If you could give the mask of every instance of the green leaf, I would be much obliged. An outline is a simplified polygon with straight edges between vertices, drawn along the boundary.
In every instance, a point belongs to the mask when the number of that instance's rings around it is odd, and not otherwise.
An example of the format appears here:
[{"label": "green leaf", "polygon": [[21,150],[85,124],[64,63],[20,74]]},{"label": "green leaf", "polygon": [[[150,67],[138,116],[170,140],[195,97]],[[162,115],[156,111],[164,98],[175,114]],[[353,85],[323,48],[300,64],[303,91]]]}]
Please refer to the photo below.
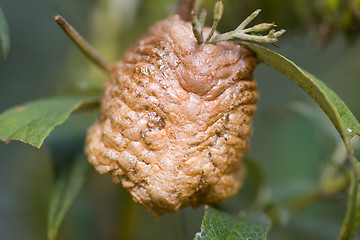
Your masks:
[{"label": "green leaf", "polygon": [[216,209],[210,207],[206,207],[205,211],[205,215],[202,224],[201,228],[201,232],[196,234],[195,240],[257,240],[263,240],[267,239],[267,234],[271,226],[271,222],[266,216],[259,213],[252,212],[248,212],[236,217],[229,214]]},{"label": "green leaf", "polygon": [[0,51],[1,55],[5,58],[7,55],[10,45],[10,41],[8,29],[8,25],[2,9],[0,5]]},{"label": "green leaf", "polygon": [[10,142],[13,140],[17,140],[25,142],[34,146],[40,148],[45,139],[54,128],[62,124],[70,115],[74,111],[82,107],[94,107],[97,103],[97,99],[86,97],[59,97],[55,98],[45,99],[33,101],[23,105],[11,108],[0,114],[0,139],[6,142]]},{"label": "green leaf", "polygon": [[90,166],[86,159],[82,154],[69,165],[56,175],[51,197],[50,202],[50,206],[48,216],[48,220],[47,235],[49,240],[55,240],[61,223],[64,218],[66,213],[69,209],[75,198],[79,192],[85,180]]},{"label": "green leaf", "polygon": [[306,92],[312,97],[323,110],[332,122],[342,138],[347,150],[350,161],[352,167],[349,199],[348,206],[339,239],[345,240],[353,238],[360,221],[360,209],[360,198],[358,181],[360,168],[359,163],[355,157],[350,141],[355,135],[360,135],[360,125],[358,121],[342,100],[324,83],[309,73],[299,67],[294,63],[279,54],[255,44],[242,42],[241,44],[243,44],[256,53],[259,60],[282,73],[288,77],[301,87]]},{"label": "green leaf", "polygon": [[296,64],[277,53],[256,44],[246,43],[242,43],[257,54],[257,58],[262,62],[279,71],[292,80],[303,89],[312,97],[328,116],[344,140],[350,138],[356,134],[360,134],[360,125],[358,121],[342,100],[329,88],[321,81],[309,73],[297,66]]}]

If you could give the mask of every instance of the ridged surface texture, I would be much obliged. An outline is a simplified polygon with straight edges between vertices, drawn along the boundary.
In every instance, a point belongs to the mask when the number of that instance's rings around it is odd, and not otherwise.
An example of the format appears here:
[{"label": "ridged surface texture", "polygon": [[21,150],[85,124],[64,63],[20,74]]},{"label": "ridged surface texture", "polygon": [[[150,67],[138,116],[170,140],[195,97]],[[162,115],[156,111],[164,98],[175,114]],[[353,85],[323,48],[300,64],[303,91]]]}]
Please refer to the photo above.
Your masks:
[{"label": "ridged surface texture", "polygon": [[[147,34],[142,37],[138,43],[128,49],[122,60],[112,66],[109,80],[104,87],[99,120],[89,129],[86,145],[86,150],[90,163],[101,173],[110,173],[115,183],[121,183],[129,190],[135,201],[143,205],[156,216],[176,211],[185,206],[218,203],[235,194],[241,187],[245,172],[241,159],[248,150],[251,131],[251,118],[256,108],[255,103],[258,97],[257,86],[252,77],[257,61],[253,53],[245,48],[232,42],[222,42],[215,44],[198,44],[193,34],[191,24],[183,21],[176,15],[153,25]],[[205,36],[209,29],[205,29]]]}]

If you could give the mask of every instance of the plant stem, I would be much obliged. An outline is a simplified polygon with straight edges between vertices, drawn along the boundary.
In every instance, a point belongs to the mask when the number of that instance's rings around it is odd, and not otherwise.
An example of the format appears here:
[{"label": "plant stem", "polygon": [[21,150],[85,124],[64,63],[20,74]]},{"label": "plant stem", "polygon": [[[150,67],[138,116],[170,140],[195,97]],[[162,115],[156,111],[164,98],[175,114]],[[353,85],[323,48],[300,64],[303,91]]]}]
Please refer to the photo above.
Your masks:
[{"label": "plant stem", "polygon": [[354,180],[354,176],[350,179],[352,180],[350,186],[350,194],[349,198],[348,205],[344,221],[342,225],[340,234],[339,239],[340,240],[348,240],[352,239],[355,234],[357,226],[353,226],[355,225],[355,220],[357,200],[357,194],[356,194],[358,187],[357,183]]},{"label": "plant stem", "polygon": [[223,13],[223,5],[221,0],[217,1],[214,7],[214,19],[213,24],[207,38],[206,37],[205,43],[209,43],[210,40],[214,34],[216,30],[216,28],[218,24],[222,17]]},{"label": "plant stem", "polygon": [[[277,38],[284,34],[285,30],[276,31],[272,28],[277,26],[273,23],[262,23],[249,28],[245,29],[246,26],[258,16],[261,10],[258,9],[245,19],[235,30],[225,33],[216,36],[212,38],[206,40],[206,42],[214,44],[218,42],[230,40],[235,39],[265,43],[269,43],[274,44],[277,40]],[[256,33],[262,32],[270,30],[268,34],[265,36],[260,35],[256,35]]]},{"label": "plant stem", "polygon": [[[213,38],[216,28],[223,14],[223,4],[221,0],[218,0],[215,5],[213,12],[214,12],[213,23],[209,33],[204,41],[202,33],[203,31],[203,27],[205,20],[205,14],[201,14],[199,19],[197,18],[195,10],[191,11],[192,23],[194,35],[198,42],[200,44],[204,43],[209,44],[215,44],[222,41],[234,40],[232,39],[251,41],[263,43],[268,43],[275,45],[275,42],[277,42],[277,38],[284,34],[286,30],[275,31],[273,28],[277,26],[273,23],[264,23],[258,24],[252,27],[245,29],[246,26],[257,17],[261,10],[259,9],[255,11],[242,22],[235,30],[214,36]],[[265,31],[269,31],[267,35],[263,36],[258,34]],[[184,0],[180,0],[179,4],[186,1]]]},{"label": "plant stem", "polygon": [[203,9],[198,20],[195,10],[192,10],[191,15],[192,15],[192,19],[191,21],[194,35],[200,45],[201,44],[204,42],[203,35],[203,28],[206,18],[206,11],[207,10]]},{"label": "plant stem", "polygon": [[53,17],[57,23],[63,30],[68,36],[80,49],[92,62],[105,71],[108,72],[110,66],[94,48],[65,20],[62,16],[58,15],[57,15]]},{"label": "plant stem", "polygon": [[179,0],[177,4],[177,5],[176,9],[175,14],[178,14],[182,20],[183,19],[185,21],[190,21],[191,19],[191,13],[194,8],[195,8],[195,3],[196,5],[197,0]]},{"label": "plant stem", "polygon": [[360,167],[358,162],[354,155],[353,150],[348,147],[350,144],[348,139],[346,139],[347,143],[346,145],[352,169],[351,174],[351,179],[349,193],[349,198],[345,218],[342,225],[340,235],[338,239],[341,240],[349,240],[353,239],[357,229],[358,228],[360,211],[359,209],[360,205],[359,181],[359,177],[358,172]]},{"label": "plant stem", "polygon": [[242,30],[252,21],[258,16],[261,11],[261,9],[258,9],[255,11],[244,20],[236,29],[237,30]]}]

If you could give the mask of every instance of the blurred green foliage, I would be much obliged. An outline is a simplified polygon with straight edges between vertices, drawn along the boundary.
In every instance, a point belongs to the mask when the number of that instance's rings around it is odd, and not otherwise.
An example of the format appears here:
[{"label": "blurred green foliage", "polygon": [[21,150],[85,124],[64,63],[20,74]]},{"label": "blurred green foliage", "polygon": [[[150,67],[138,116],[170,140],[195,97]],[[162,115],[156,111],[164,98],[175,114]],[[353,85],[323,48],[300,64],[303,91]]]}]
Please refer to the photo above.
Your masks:
[{"label": "blurred green foliage", "polygon": [[9,36],[7,22],[1,7],[0,5],[0,52],[1,56],[5,58],[9,49],[10,45],[10,41]]},{"label": "blurred green foliage", "polygon": [[[269,239],[310,239],[335,239],[340,229],[346,206],[346,191],[331,196],[319,197],[305,205],[297,204],[296,200],[311,193],[319,180],[321,172],[338,153],[340,138],[335,134],[328,134],[336,129],[306,94],[283,76],[266,66],[259,65],[255,74],[261,94],[254,120],[254,132],[250,154],[254,167],[248,167],[249,175],[244,187],[237,196],[225,202],[221,207],[232,212],[266,205],[268,212],[279,219],[270,233]],[[99,92],[101,84],[106,80],[106,76],[93,66],[66,37],[51,18],[57,13],[62,14],[107,60],[114,61],[120,58],[125,49],[139,37],[152,23],[169,15],[175,7],[175,1],[157,0],[146,1],[106,0],[62,0],[2,0],[1,6],[8,21],[12,47],[6,60],[0,59],[0,112],[14,105],[38,98],[84,92]],[[351,33],[354,37],[359,33],[358,18],[359,1],[300,0],[252,1],[224,0],[225,14],[218,28],[222,32],[234,29],[249,13],[258,8],[263,10],[257,21],[275,21],[280,28],[285,28],[289,31],[279,41],[280,49],[275,49],[324,81],[339,94],[356,116],[360,120],[359,94],[360,84],[359,78],[360,46],[359,41],[350,46],[345,33]],[[82,147],[86,129],[96,118],[96,112],[75,114],[65,124],[54,131],[41,150],[16,142],[6,145],[0,141],[0,239],[45,239],[47,214],[53,176],[52,161],[54,152],[65,158],[70,145]],[[58,239],[193,239],[195,233],[199,231],[203,212],[202,208],[187,208],[179,213],[166,215],[157,221],[143,208],[133,203],[128,194],[120,185],[113,184],[109,176],[102,176],[92,170],[89,177],[61,227]],[[300,102],[306,105],[310,111],[299,111],[293,104]],[[331,35],[322,35],[321,26],[331,26]],[[215,1],[204,1],[203,5],[210,12]],[[259,178],[251,177],[254,171],[262,177],[262,185],[256,182]],[[323,51],[318,50],[319,41],[328,43]],[[328,42],[325,37],[332,36],[332,41]]]},{"label": "blurred green foliage", "polygon": [[[299,34],[309,32],[309,30],[313,31],[316,35],[317,43],[320,48],[325,48],[328,43],[335,37],[338,32],[346,36],[348,42],[352,43],[360,36],[360,2],[356,0],[278,0],[274,1],[260,0],[245,0],[239,1],[225,0],[224,3],[232,6],[227,8],[231,13],[228,15],[243,17],[247,14],[255,9],[259,8],[263,9],[262,16],[258,21],[274,21],[278,26]],[[231,18],[227,18],[227,24],[236,23]]]}]

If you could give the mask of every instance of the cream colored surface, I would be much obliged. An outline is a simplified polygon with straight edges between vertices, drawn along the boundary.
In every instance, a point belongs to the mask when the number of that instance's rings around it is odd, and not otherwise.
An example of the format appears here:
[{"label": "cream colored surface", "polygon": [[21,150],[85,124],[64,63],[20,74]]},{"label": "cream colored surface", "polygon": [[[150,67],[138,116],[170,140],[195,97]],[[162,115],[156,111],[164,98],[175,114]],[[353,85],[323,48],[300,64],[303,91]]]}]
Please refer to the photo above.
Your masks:
[{"label": "cream colored surface", "polygon": [[255,103],[257,99],[256,84],[252,79],[252,74],[257,62],[253,54],[248,50],[232,42],[222,42],[215,45],[205,44],[199,45],[193,35],[191,25],[183,21],[177,16],[173,16],[154,25],[145,36],[125,53],[124,58],[113,66],[109,81],[105,84],[100,112],[100,119],[89,130],[87,139],[86,150],[90,161],[100,173],[110,173],[116,183],[121,183],[129,190],[135,201],[143,205],[156,216],[175,211],[185,206],[218,203],[235,194],[241,186],[245,172],[241,159],[248,150],[251,131],[251,118],[256,108]]}]

